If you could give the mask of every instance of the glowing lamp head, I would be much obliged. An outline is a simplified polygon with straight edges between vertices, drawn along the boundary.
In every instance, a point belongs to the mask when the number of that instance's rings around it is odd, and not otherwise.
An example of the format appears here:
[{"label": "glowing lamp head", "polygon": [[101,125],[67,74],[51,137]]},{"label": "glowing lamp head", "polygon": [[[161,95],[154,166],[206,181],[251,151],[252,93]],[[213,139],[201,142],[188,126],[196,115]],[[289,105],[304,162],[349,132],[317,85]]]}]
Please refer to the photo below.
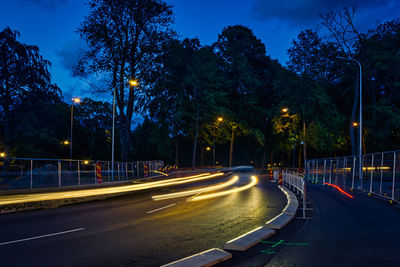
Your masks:
[{"label": "glowing lamp head", "polygon": [[218,122],[222,122],[223,121],[223,117],[219,117],[217,118]]},{"label": "glowing lamp head", "polygon": [[130,79],[129,84],[134,87],[138,86],[138,82],[135,78],[135,80],[131,80]]},{"label": "glowing lamp head", "polygon": [[83,163],[84,165],[88,165],[89,163],[89,161],[88,160],[84,160]]},{"label": "glowing lamp head", "polygon": [[73,103],[78,104],[82,101],[81,100],[80,98],[72,98]]},{"label": "glowing lamp head", "polygon": [[287,108],[282,108],[282,112],[285,113],[286,113],[290,110]]},{"label": "glowing lamp head", "polygon": [[210,147],[206,147],[206,150],[209,151],[212,149]]},{"label": "glowing lamp head", "polygon": [[3,151],[1,154],[0,152],[0,157],[5,157],[6,155]]},{"label": "glowing lamp head", "polygon": [[71,143],[67,140],[66,140],[64,141],[63,142],[64,145],[69,145]]},{"label": "glowing lamp head", "polygon": [[353,127],[358,127],[358,123],[357,122],[353,122],[352,126],[353,124]]}]

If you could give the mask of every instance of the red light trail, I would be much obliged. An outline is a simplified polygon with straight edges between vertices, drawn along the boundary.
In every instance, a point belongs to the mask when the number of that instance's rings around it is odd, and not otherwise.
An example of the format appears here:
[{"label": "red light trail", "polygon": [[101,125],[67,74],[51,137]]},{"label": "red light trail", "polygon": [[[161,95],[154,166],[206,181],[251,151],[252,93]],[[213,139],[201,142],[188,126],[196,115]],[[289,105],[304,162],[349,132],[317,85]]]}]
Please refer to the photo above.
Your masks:
[{"label": "red light trail", "polygon": [[341,193],[351,198],[353,198],[355,197],[351,195],[344,191],[343,189],[336,185],[328,183],[324,183],[324,185],[332,186],[333,187],[340,191]]}]

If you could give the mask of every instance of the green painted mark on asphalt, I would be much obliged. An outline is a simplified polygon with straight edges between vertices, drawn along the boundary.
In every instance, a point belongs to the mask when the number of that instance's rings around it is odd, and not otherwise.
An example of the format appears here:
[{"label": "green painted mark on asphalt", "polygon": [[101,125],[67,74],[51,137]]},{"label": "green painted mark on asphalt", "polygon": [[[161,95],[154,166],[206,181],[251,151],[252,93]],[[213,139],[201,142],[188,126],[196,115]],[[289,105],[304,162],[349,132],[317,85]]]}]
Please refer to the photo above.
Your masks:
[{"label": "green painted mark on asphalt", "polygon": [[283,243],[284,240],[280,240],[280,241],[271,246],[272,248],[278,246],[279,244]]},{"label": "green painted mark on asphalt", "polygon": [[281,240],[276,242],[266,241],[261,241],[261,243],[270,244],[271,244],[271,248],[264,250],[260,251],[269,255],[276,254],[276,252],[271,249],[277,247],[279,245],[290,245],[301,246],[305,246],[309,244],[307,243],[285,243],[284,240]]}]

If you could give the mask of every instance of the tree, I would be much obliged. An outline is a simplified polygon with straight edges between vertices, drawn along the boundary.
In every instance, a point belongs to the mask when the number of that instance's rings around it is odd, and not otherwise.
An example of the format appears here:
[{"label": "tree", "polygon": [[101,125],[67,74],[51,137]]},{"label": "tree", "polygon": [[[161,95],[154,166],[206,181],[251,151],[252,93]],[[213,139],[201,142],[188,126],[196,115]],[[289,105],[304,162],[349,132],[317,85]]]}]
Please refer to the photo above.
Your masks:
[{"label": "tree", "polygon": [[[265,148],[264,144],[268,141],[266,137],[269,134],[267,124],[267,120],[269,113],[269,103],[271,103],[273,93],[273,81],[277,72],[281,67],[276,61],[272,61],[266,54],[265,45],[253,33],[249,28],[239,25],[226,27],[218,37],[217,42],[213,44],[214,51],[218,56],[225,81],[224,87],[229,103],[229,112],[227,115],[231,121],[240,125],[243,132],[252,135],[259,143],[259,145],[264,146],[264,156],[265,154]],[[232,136],[227,138],[233,142]],[[252,115],[257,113],[257,117]],[[229,132],[232,134],[233,130]]]},{"label": "tree", "polygon": [[[86,75],[94,74],[106,82],[106,87],[97,91],[115,92],[117,102],[121,144],[122,160],[128,161],[131,148],[130,137],[133,113],[143,109],[146,98],[146,92],[153,82],[152,74],[160,68],[157,57],[162,51],[164,44],[174,34],[170,27],[173,20],[171,6],[160,0],[123,0],[119,1],[109,0],[89,0],[90,12],[78,30],[81,36],[88,43],[88,50],[77,65],[75,71],[76,75]],[[140,90],[129,86],[129,81],[136,78],[140,84]]]},{"label": "tree", "polygon": [[3,127],[2,137],[4,146],[4,150],[7,155],[10,155],[10,144],[14,141],[17,136],[14,132],[15,128],[11,128],[12,123],[16,127],[12,120],[16,110],[20,109],[27,95],[41,98],[41,100],[46,99],[48,104],[55,103],[59,100],[60,91],[58,87],[51,83],[51,76],[48,70],[50,63],[40,55],[38,46],[24,44],[18,41],[19,33],[7,27],[0,32],[0,112],[2,120],[1,122]]},{"label": "tree", "polygon": [[[355,54],[355,50],[357,42],[362,48],[363,36],[357,29],[353,22],[357,9],[356,3],[350,8],[345,8],[338,10],[329,12],[324,14],[320,14],[322,20],[322,24],[330,33],[334,43],[336,44],[343,55],[349,58],[354,58]],[[357,75],[357,80],[355,86],[355,91],[353,101],[351,116],[348,126],[350,135],[352,151],[352,155],[355,155],[357,150],[356,145],[355,128],[353,124],[356,120],[359,103],[359,76]]]}]

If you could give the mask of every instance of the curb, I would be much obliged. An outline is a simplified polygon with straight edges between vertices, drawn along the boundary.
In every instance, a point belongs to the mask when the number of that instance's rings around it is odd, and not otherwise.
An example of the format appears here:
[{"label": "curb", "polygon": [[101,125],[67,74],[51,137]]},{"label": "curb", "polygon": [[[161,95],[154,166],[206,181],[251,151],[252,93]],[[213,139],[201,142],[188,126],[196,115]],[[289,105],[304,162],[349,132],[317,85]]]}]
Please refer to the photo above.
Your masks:
[{"label": "curb", "polygon": [[224,249],[230,250],[243,251],[247,250],[247,249],[265,239],[271,236],[276,233],[276,231],[271,229],[264,226],[265,227],[259,227],[243,235],[229,241],[224,245]]},{"label": "curb", "polygon": [[[278,215],[269,221],[264,225],[231,240],[225,243],[224,249],[235,251],[244,251],[276,233],[276,229],[281,229],[294,219],[294,216],[297,211],[299,205],[296,195],[288,189],[282,186],[278,186],[281,191],[286,195],[288,203],[279,215]],[[196,266],[211,266],[228,259],[232,258],[232,254],[220,249],[214,248],[182,259],[162,266],[189,266],[187,267]],[[213,257],[209,256],[201,256],[217,249],[219,255],[221,255],[218,261],[215,261]],[[229,255],[229,257],[223,258],[222,255]]]},{"label": "curb", "polygon": [[233,257],[231,254],[223,250],[216,248],[214,248],[209,250],[190,256],[173,262],[165,265],[160,266],[163,267],[202,267],[211,266],[221,262],[229,259]]}]

